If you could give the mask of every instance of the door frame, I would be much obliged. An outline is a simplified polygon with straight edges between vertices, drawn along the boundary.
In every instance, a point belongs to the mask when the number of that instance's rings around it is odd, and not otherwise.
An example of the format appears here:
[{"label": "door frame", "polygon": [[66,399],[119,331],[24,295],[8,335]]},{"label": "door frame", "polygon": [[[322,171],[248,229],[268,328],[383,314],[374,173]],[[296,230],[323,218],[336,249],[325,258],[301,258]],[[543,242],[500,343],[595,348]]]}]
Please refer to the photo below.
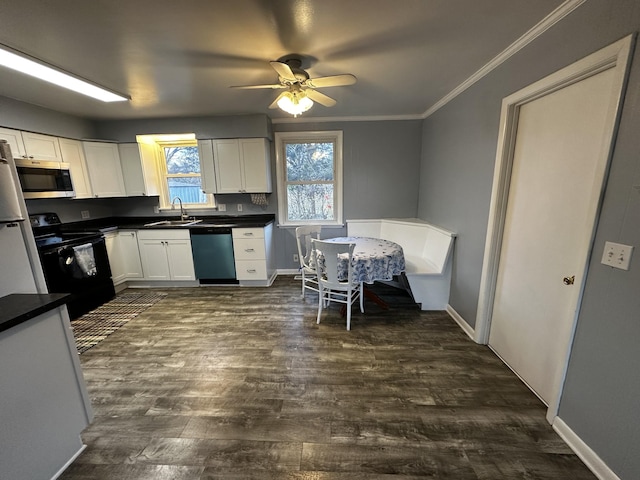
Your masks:
[{"label": "door frame", "polygon": [[[601,210],[604,191],[612,154],[614,139],[619,121],[622,100],[630,62],[630,55],[635,35],[630,35],[522,89],[503,99],[487,231],[474,335],[474,340],[481,344],[488,344],[502,242],[504,231],[519,113],[522,105],[612,68],[616,70],[610,105],[614,120],[603,133],[603,148],[600,154],[608,159],[602,184],[600,188],[598,205],[593,221],[589,252],[593,250],[597,221]],[[576,286],[580,289],[571,334],[567,346],[562,376],[552,395],[547,412],[547,419],[551,423],[557,412],[568,365],[570,349],[575,333],[576,323],[582,299],[590,254],[584,262],[581,272],[576,272],[576,277],[582,279],[581,284]]]}]

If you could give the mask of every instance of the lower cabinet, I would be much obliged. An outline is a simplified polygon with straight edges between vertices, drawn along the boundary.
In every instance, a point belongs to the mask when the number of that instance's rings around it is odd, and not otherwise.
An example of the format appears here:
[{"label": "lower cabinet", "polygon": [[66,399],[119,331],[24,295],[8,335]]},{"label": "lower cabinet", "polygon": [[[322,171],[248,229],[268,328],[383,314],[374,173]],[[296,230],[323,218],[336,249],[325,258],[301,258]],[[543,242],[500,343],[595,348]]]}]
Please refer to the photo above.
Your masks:
[{"label": "lower cabinet", "polygon": [[111,271],[111,275],[114,285],[117,285],[125,281],[125,276],[122,256],[120,250],[118,231],[112,231],[104,233],[106,247]]},{"label": "lower cabinet", "polygon": [[143,278],[143,272],[140,254],[138,244],[137,232],[134,230],[118,230],[118,241],[120,249],[120,253],[125,279],[139,279]]},{"label": "lower cabinet", "polygon": [[140,254],[139,252],[137,234],[135,230],[119,230],[105,233],[105,239],[112,275],[112,280],[114,285],[118,285],[129,279],[139,279],[143,278],[143,273]]},{"label": "lower cabinet", "polygon": [[166,280],[189,281],[195,280],[195,274],[191,246],[189,230],[138,230],[138,243],[145,280]]},{"label": "lower cabinet", "polygon": [[241,284],[270,285],[275,274],[272,235],[272,226],[271,224],[263,228],[233,228],[232,231],[236,271],[236,275]]}]

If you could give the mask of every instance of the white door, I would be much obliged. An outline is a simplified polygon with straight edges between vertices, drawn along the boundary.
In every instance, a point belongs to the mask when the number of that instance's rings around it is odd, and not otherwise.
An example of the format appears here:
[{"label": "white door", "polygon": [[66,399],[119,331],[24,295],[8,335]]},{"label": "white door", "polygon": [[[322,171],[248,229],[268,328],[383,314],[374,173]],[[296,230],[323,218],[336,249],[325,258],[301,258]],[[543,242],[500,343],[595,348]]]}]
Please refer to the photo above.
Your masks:
[{"label": "white door", "polygon": [[606,146],[611,138],[604,138],[615,120],[611,91],[616,84],[615,69],[608,69],[522,105],[517,120],[517,131],[513,153],[513,162],[494,298],[489,345],[529,386],[547,405],[554,400],[555,391],[562,378],[592,241],[592,235],[608,159]]}]

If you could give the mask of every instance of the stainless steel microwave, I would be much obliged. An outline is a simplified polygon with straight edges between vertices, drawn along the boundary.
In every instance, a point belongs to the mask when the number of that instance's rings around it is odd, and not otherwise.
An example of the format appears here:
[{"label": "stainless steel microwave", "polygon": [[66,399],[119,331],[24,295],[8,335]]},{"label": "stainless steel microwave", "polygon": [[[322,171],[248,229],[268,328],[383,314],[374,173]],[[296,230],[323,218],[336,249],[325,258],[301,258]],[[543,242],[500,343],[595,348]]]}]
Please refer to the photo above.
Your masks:
[{"label": "stainless steel microwave", "polygon": [[70,169],[70,165],[66,163],[53,161],[42,161],[27,159],[15,159],[15,163],[23,194],[25,199],[46,198],[55,198],[74,197],[75,195],[71,178]]}]

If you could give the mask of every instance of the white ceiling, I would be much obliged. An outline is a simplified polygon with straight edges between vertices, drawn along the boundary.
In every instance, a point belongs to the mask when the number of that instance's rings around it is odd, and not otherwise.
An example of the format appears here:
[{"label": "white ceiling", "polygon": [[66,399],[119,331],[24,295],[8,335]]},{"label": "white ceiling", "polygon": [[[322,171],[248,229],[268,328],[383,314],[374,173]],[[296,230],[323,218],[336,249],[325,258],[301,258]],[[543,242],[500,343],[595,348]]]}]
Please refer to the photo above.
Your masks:
[{"label": "white ceiling", "polygon": [[0,95],[92,119],[110,119],[267,113],[271,118],[291,117],[281,111],[267,109],[279,90],[233,90],[230,85],[277,83],[277,75],[267,62],[295,52],[308,56],[308,73],[313,77],[350,73],[358,78],[356,85],[319,89],[337,100],[338,104],[330,109],[316,104],[304,117],[419,116],[562,4],[563,0],[132,0],[128,2],[109,0],[1,0],[0,5],[0,42],[72,73],[132,97],[128,103],[104,104],[0,67]]}]

